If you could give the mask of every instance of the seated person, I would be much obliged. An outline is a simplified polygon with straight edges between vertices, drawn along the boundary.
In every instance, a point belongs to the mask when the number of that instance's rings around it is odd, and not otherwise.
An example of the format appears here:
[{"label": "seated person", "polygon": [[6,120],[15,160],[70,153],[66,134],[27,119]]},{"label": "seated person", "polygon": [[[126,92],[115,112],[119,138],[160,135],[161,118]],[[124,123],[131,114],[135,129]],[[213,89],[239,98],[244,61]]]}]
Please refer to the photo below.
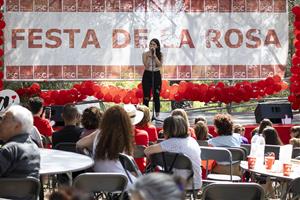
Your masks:
[{"label": "seated person", "polygon": [[206,125],[203,121],[199,121],[195,124],[194,128],[197,139],[198,140],[207,140],[213,137],[209,137],[207,123]]},{"label": "seated person", "polygon": [[4,145],[0,149],[0,177],[7,178],[20,178],[33,177],[39,179],[40,159],[40,155],[38,147],[34,143],[31,139],[29,134],[33,127],[33,117],[30,111],[23,107],[18,105],[13,105],[5,112],[0,121],[0,139],[4,141]]},{"label": "seated person", "polygon": [[268,145],[283,145],[283,144],[280,138],[279,139],[278,133],[275,128],[271,127],[267,127],[263,130],[262,134],[265,139],[265,144]]},{"label": "seated person", "polygon": [[[165,152],[182,153],[189,157],[191,161],[193,166],[194,176],[193,178],[194,182],[194,189],[200,189],[202,184],[201,175],[201,165],[200,167],[201,159],[201,150],[196,140],[189,136],[188,131],[188,126],[186,122],[183,117],[176,115],[178,116],[171,116],[165,119],[163,126],[163,131],[165,135],[166,140],[163,141],[157,144],[152,145],[146,148],[144,152],[148,156],[155,153]],[[174,175],[179,176],[186,179],[189,173],[185,170],[181,170],[177,169],[178,170],[174,170]],[[191,189],[192,188],[190,184],[186,188]]]},{"label": "seated person", "polygon": [[158,136],[157,132],[156,127],[152,124],[151,123],[150,111],[148,107],[143,105],[141,105],[137,107],[137,111],[138,110],[144,113],[144,116],[142,120],[137,124],[136,123],[136,128],[142,130],[146,131],[148,133],[149,141],[149,142],[153,144],[157,142]]},{"label": "seated person", "polygon": [[215,147],[240,147],[242,140],[240,135],[236,133],[233,133],[233,123],[230,115],[226,114],[217,114],[214,118],[214,124],[216,132],[219,136],[216,137],[208,140],[208,144]]},{"label": "seated person", "polygon": [[[216,137],[208,140],[208,144],[211,146],[216,147],[240,147],[242,140],[240,135],[236,133],[233,133],[233,124],[231,116],[228,114],[216,114],[214,118],[214,124],[216,132],[219,136]],[[228,164],[229,163],[219,163],[211,170],[215,173],[226,174],[230,174],[230,168]],[[234,176],[235,175],[241,175],[240,166],[239,168],[239,163],[237,163],[232,166]]]},{"label": "seated person", "polygon": [[29,99],[29,109],[32,113],[34,118],[34,125],[38,130],[40,133],[41,134],[47,137],[51,140],[52,135],[53,131],[52,127],[49,121],[50,120],[48,120],[44,118],[43,107],[43,99],[42,99],[39,97],[33,97]]},{"label": "seated person", "polygon": [[265,128],[269,126],[269,127],[273,127],[273,123],[268,119],[266,118],[261,121],[259,126],[252,130],[251,135],[254,136],[256,134],[262,134],[262,132]]},{"label": "seated person", "polygon": [[182,117],[183,117],[183,118],[186,122],[188,126],[188,134],[193,138],[197,140],[197,138],[195,134],[194,130],[191,126],[190,128],[190,125],[187,114],[185,111],[186,110],[180,109],[176,109],[172,111],[171,114],[172,116],[176,116],[178,115]]},{"label": "seated person", "polygon": [[233,132],[236,133],[237,133],[241,135],[242,143],[243,144],[249,144],[249,142],[247,138],[243,136],[246,134],[245,133],[245,129],[242,125],[238,124],[235,124],[233,127]]},{"label": "seated person", "polygon": [[52,141],[53,147],[54,148],[56,148],[56,144],[63,143],[67,142],[72,143],[76,143],[80,138],[83,129],[79,127],[76,125],[80,119],[80,115],[75,105],[71,104],[66,104],[63,109],[62,116],[65,126],[60,130],[53,133]]},{"label": "seated person", "polygon": [[100,124],[102,120],[103,114],[99,108],[93,106],[88,108],[87,108],[83,111],[81,121],[81,123],[84,129],[82,133],[80,138],[82,138],[89,135],[94,132],[99,132]]}]

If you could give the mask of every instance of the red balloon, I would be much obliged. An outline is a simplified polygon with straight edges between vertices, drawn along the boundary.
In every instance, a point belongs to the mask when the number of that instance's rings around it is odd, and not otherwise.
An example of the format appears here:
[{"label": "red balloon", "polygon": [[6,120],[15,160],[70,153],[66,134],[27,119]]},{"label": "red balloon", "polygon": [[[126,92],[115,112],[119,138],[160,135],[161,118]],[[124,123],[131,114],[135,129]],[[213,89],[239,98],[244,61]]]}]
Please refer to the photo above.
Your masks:
[{"label": "red balloon", "polygon": [[288,97],[289,102],[293,103],[294,102],[296,101],[296,96],[292,94]]},{"label": "red balloon", "polygon": [[139,102],[138,98],[134,97],[132,98],[131,99],[131,103],[135,105],[139,103]]},{"label": "red balloon", "polygon": [[121,103],[121,99],[120,95],[116,95],[113,99],[113,102],[117,104]]},{"label": "red balloon", "polygon": [[292,104],[292,109],[295,110],[299,110],[300,106],[300,103],[298,102],[296,102]]},{"label": "red balloon", "polygon": [[291,10],[295,15],[300,15],[300,6],[299,5],[295,5]]},{"label": "red balloon", "polygon": [[129,104],[130,102],[130,98],[127,94],[123,99],[123,103],[125,104]]},{"label": "red balloon", "polygon": [[282,79],[281,78],[279,75],[274,75],[276,76],[273,76],[274,81],[278,83],[281,82]]},{"label": "red balloon", "polygon": [[95,97],[100,100],[102,100],[102,99],[104,96],[104,94],[100,91],[99,91],[95,93]]},{"label": "red balloon", "polygon": [[267,82],[265,83],[269,86],[272,86],[275,82],[273,78],[272,77],[268,77],[265,81]]},{"label": "red balloon", "polygon": [[283,81],[281,84],[282,90],[284,90],[288,89],[289,86],[288,83],[287,83]]},{"label": "red balloon", "polygon": [[107,102],[112,102],[113,99],[112,94],[111,96],[108,92],[105,96],[104,94],[104,101]]},{"label": "red balloon", "polygon": [[137,87],[138,89],[142,89],[142,83],[139,83]]},{"label": "red balloon", "polygon": [[138,89],[136,92],[136,97],[139,98],[143,98],[143,90],[142,89]]},{"label": "red balloon", "polygon": [[0,29],[4,29],[6,25],[6,23],[2,20],[0,20]]}]

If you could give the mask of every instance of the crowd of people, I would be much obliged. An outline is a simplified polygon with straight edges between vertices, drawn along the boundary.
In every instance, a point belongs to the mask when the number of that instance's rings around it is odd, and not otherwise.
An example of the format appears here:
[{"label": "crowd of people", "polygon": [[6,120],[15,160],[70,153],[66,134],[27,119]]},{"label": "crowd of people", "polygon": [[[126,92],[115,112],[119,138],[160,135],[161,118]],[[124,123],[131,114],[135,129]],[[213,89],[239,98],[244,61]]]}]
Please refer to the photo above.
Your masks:
[{"label": "crowd of people", "polygon": [[[58,130],[54,130],[50,122],[45,117],[43,102],[41,98],[35,97],[29,100],[27,108],[15,105],[11,106],[3,115],[0,122],[0,139],[4,142],[0,150],[0,177],[13,178],[34,177],[39,179],[40,159],[38,148],[56,148],[59,144],[67,142],[76,143],[77,149],[87,150],[94,160],[93,172],[116,172],[125,174],[129,179],[127,190],[131,195],[131,199],[183,199],[185,189],[192,189],[191,183],[182,181],[187,179],[188,173],[184,170],[174,170],[172,177],[165,174],[153,173],[137,178],[136,174],[128,173],[119,160],[119,154],[121,153],[133,156],[135,146],[140,145],[145,147],[145,158],[134,158],[141,173],[145,173],[148,162],[147,157],[155,153],[166,152],[181,153],[186,155],[191,160],[193,171],[194,189],[200,190],[202,186],[201,150],[198,141],[206,141],[209,146],[216,147],[239,147],[250,142],[244,137],[245,129],[242,125],[233,123],[232,117],[228,114],[216,114],[212,123],[217,136],[213,137],[209,132],[206,119],[202,116],[197,117],[193,126],[189,124],[187,113],[182,109],[176,109],[165,119],[161,130],[156,128],[151,122],[151,116],[149,108],[145,106],[126,105],[122,106],[116,105],[110,107],[104,113],[97,107],[86,108],[81,115],[75,105],[69,104],[65,105],[61,114],[64,121],[64,126]],[[267,145],[284,145],[270,120],[264,118],[258,127],[254,129],[252,134],[263,134]],[[300,147],[300,126],[293,126],[291,130],[291,136],[290,143],[295,147]],[[72,189],[58,191],[50,196],[50,199],[75,199],[63,196],[73,196]],[[227,166],[218,163],[212,170],[217,173],[224,173]],[[43,142],[47,138],[53,146],[44,146]],[[237,164],[236,168],[238,176],[240,170]],[[164,140],[158,143],[159,135]]]}]

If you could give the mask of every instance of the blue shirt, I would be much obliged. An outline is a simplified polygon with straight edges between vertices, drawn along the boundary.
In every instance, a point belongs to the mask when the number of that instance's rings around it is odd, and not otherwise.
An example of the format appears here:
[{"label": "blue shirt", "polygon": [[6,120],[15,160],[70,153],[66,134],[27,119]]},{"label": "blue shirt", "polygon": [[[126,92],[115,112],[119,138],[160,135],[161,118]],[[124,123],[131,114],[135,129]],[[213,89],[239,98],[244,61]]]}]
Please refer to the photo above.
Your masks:
[{"label": "blue shirt", "polygon": [[240,147],[241,143],[242,143],[242,139],[240,135],[236,133],[231,134],[233,135],[218,136],[214,138],[208,140],[208,144],[215,147]]}]

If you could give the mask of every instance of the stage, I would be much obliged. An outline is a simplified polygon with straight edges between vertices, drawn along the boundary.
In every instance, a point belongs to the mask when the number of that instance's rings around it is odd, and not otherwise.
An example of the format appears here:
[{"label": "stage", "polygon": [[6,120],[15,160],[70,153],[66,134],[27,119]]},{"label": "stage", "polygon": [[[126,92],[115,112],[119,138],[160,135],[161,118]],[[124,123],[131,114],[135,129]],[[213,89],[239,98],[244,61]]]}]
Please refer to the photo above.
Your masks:
[{"label": "stage", "polygon": [[[254,128],[258,126],[258,125],[255,120],[255,116],[253,112],[252,113],[248,112],[249,113],[232,113],[233,122],[236,124],[240,124],[244,126],[245,128],[245,138],[246,136],[250,142],[251,139],[251,132]],[[281,139],[284,144],[288,144],[289,143],[290,135],[290,128],[295,125],[300,125],[300,114],[298,113],[294,113],[293,115],[292,124],[274,124],[274,128],[276,128]],[[193,126],[195,118],[199,117],[200,116],[204,116],[207,120],[209,128],[209,132],[213,135],[216,136],[213,125],[213,120],[214,116],[218,113],[206,112],[202,112],[195,110],[187,110],[187,112],[189,119],[190,125]],[[161,113],[159,119],[163,121],[166,117],[170,116],[170,112],[166,112],[168,113]],[[153,121],[154,125],[157,127],[162,128],[162,122],[157,121]]]}]

